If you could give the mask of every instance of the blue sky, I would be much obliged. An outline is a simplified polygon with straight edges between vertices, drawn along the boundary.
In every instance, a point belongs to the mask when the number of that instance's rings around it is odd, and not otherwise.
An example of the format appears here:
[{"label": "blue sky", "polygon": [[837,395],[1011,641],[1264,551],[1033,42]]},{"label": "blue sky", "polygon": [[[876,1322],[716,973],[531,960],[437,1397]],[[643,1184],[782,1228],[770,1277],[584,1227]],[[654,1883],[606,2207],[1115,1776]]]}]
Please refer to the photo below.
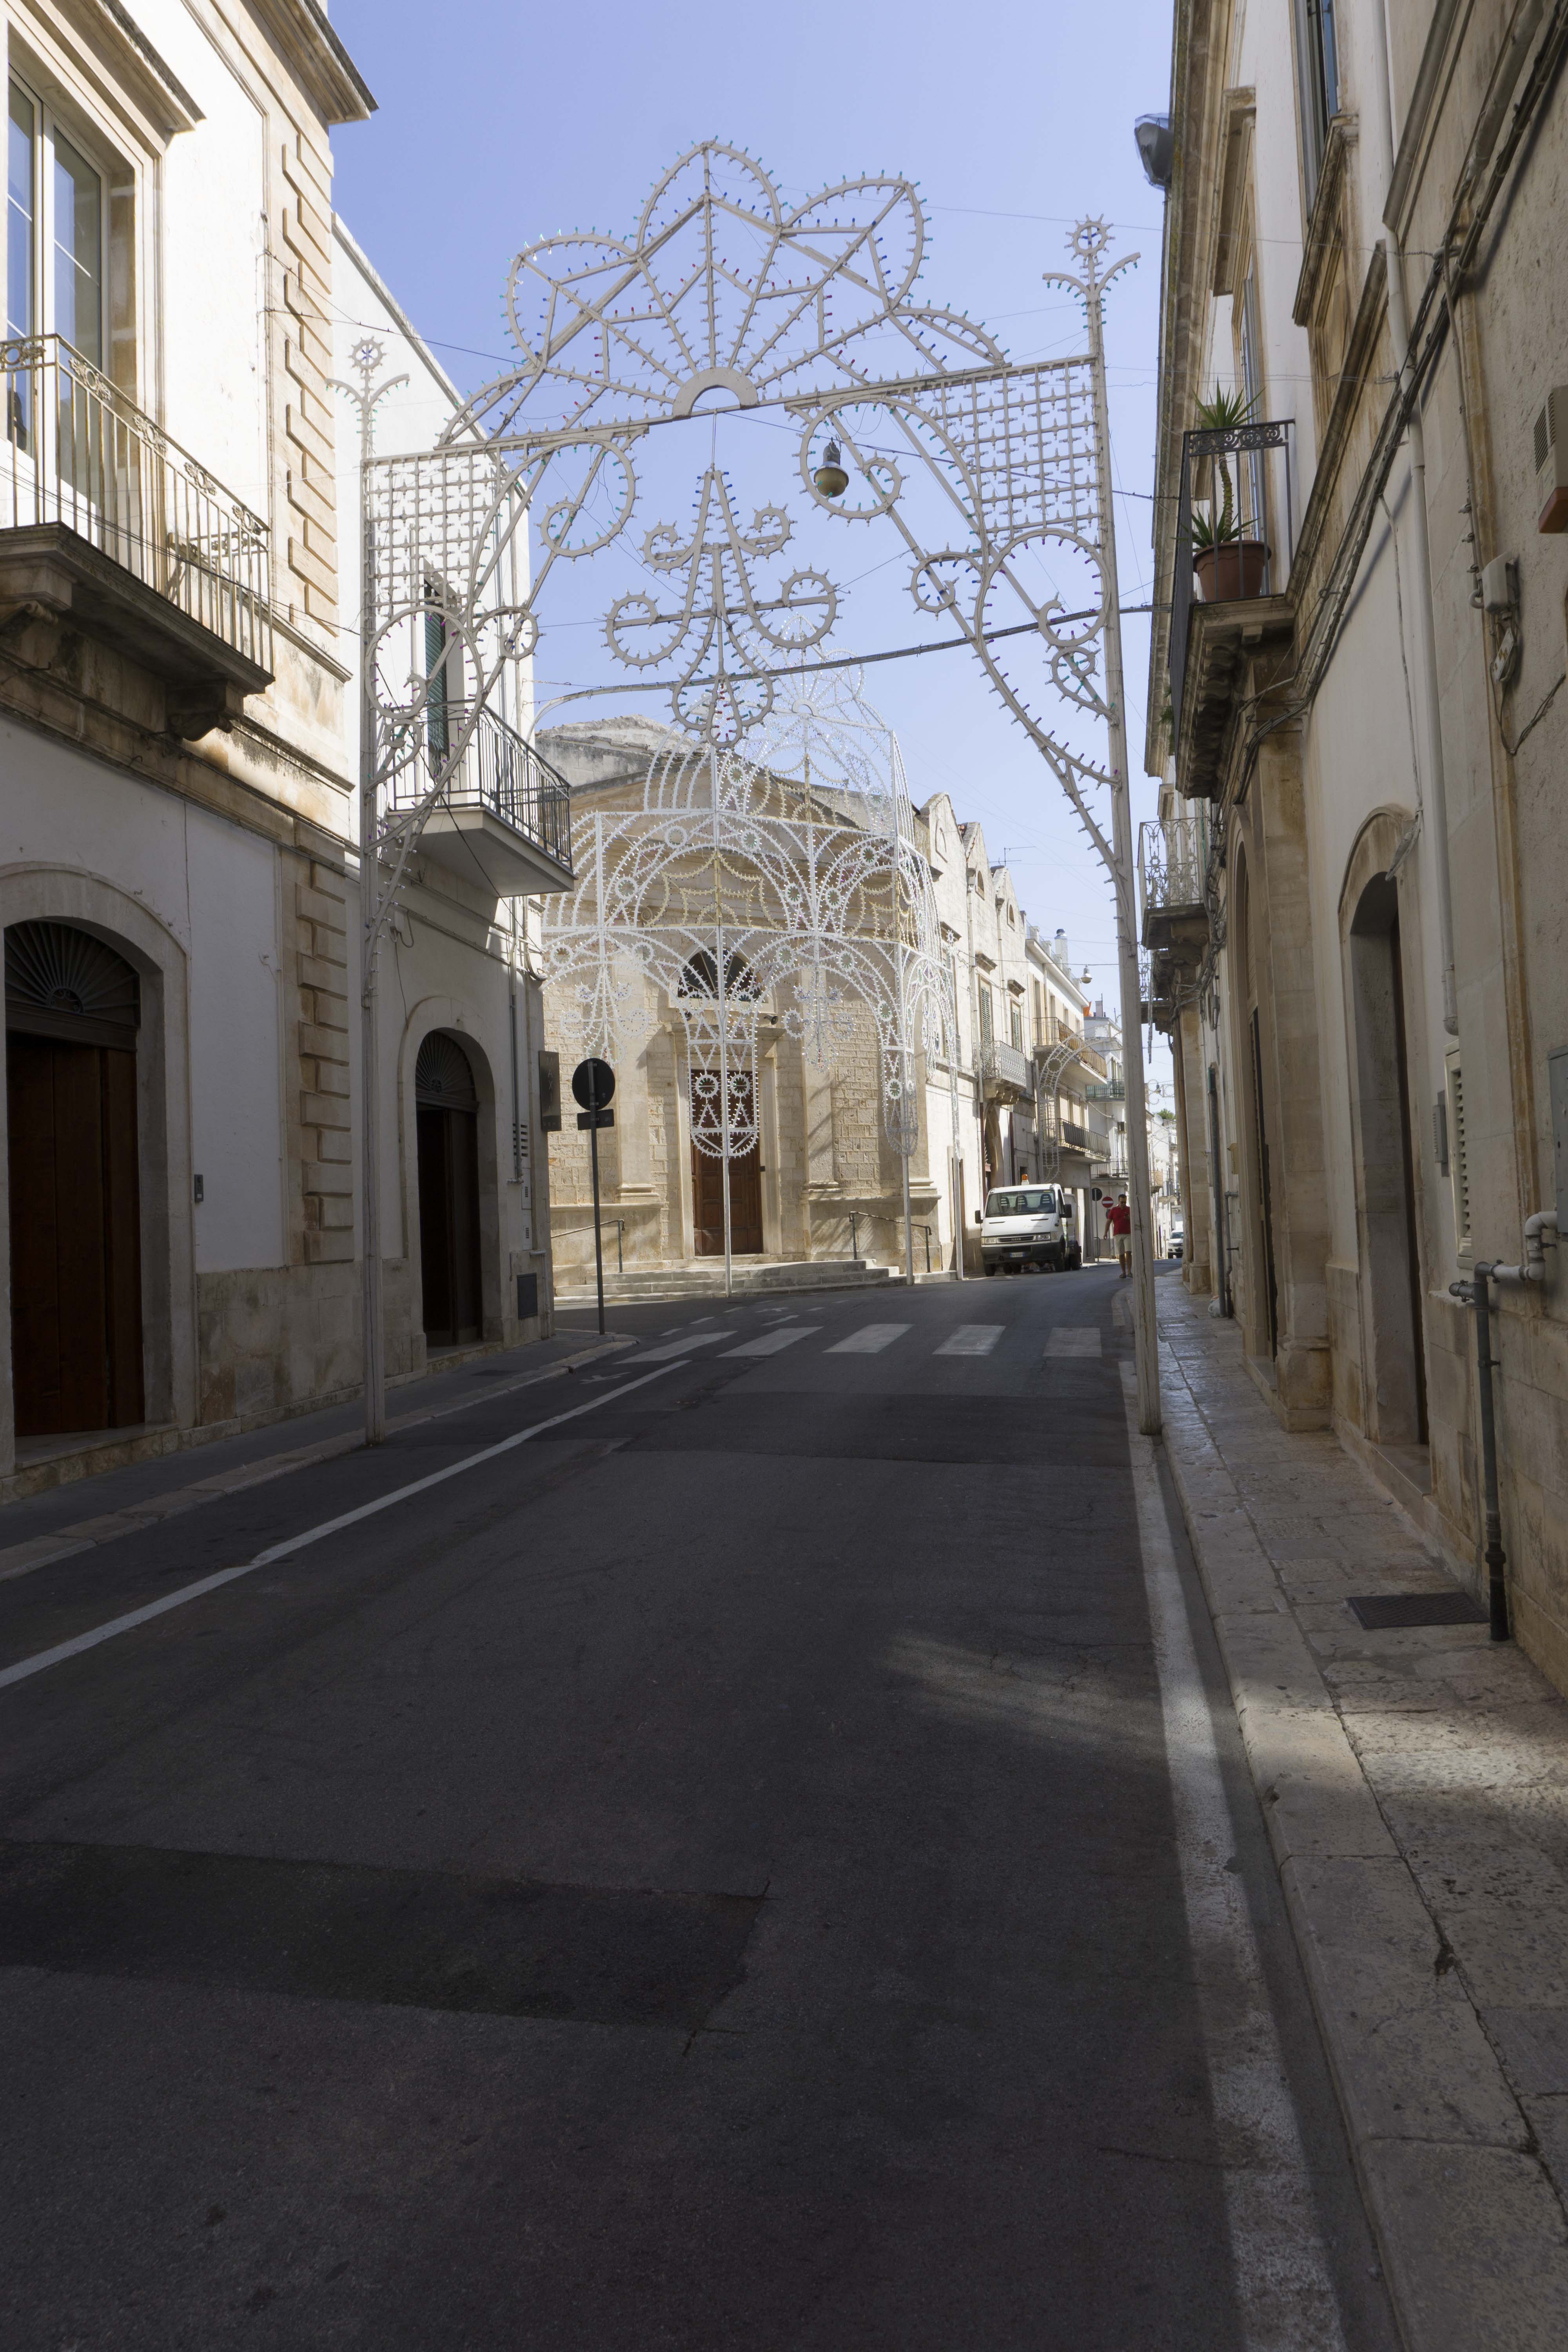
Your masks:
[{"label": "blue sky", "polygon": [[[500,300],[512,257],[536,236],[575,227],[627,233],[652,184],[687,146],[718,136],[757,155],[789,198],[862,173],[899,172],[920,183],[931,230],[923,296],[983,320],[1018,361],[1061,355],[1082,347],[1079,310],[1040,275],[1066,263],[1063,239],[1073,219],[1100,214],[1114,226],[1118,253],[1141,249],[1142,264],[1118,282],[1108,320],[1121,583],[1127,604],[1147,602],[1162,198],[1144,181],[1131,133],[1135,115],[1167,103],[1171,0],[989,6],[800,5],[781,18],[710,5],[527,10],[495,0],[449,0],[438,14],[395,0],[334,0],[332,21],[381,104],[376,118],[335,134],[338,208],[460,386],[477,389],[510,360]],[[1115,1000],[1114,943],[1104,877],[1038,754],[987,690],[978,665],[962,652],[883,665],[868,674],[873,698],[900,735],[916,800],[946,787],[964,814],[981,819],[994,860],[1007,853],[1023,903],[1047,935],[1061,923],[1100,988]],[[847,603],[830,650],[857,651],[920,635],[887,583]],[[606,675],[584,621],[549,639],[549,615],[538,667],[558,686]],[[1126,625],[1136,815],[1152,813],[1152,788],[1139,773],[1148,620]],[[645,708],[626,696],[599,709]]]}]

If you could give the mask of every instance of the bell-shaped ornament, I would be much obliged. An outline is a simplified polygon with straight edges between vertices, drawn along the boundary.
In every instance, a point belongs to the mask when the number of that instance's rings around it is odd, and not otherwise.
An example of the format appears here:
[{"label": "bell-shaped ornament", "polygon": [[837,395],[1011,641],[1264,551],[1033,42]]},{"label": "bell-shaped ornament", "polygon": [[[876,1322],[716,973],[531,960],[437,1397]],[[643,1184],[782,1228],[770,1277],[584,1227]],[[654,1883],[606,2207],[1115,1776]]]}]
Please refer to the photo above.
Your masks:
[{"label": "bell-shaped ornament", "polygon": [[849,478],[841,462],[841,452],[837,444],[831,440],[826,444],[822,461],[813,473],[814,487],[825,498],[836,499],[843,496],[848,486]]}]

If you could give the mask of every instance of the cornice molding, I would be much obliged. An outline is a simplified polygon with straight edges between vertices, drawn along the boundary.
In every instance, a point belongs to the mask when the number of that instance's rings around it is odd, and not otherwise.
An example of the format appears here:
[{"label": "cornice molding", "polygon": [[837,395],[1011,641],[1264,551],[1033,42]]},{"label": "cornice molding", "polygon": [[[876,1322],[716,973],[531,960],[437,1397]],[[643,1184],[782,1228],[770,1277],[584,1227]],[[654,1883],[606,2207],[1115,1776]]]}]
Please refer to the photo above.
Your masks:
[{"label": "cornice molding", "polygon": [[1314,313],[1322,279],[1337,247],[1348,247],[1342,215],[1343,198],[1348,178],[1350,152],[1359,139],[1359,117],[1342,112],[1331,119],[1326,142],[1317,193],[1307,226],[1301,266],[1291,314],[1298,326],[1308,327]]},{"label": "cornice molding", "polygon": [[[192,129],[205,119],[203,111],[118,0],[53,0],[56,38],[62,29],[79,45],[76,61],[100,85],[108,76],[154,136],[163,142]],[[26,16],[15,19],[24,38],[27,37]],[[39,12],[40,32],[49,25],[49,13]]]},{"label": "cornice molding", "polygon": [[1256,93],[1253,88],[1233,88],[1224,93],[1220,124],[1221,163],[1215,211],[1214,259],[1210,278],[1212,292],[1221,297],[1234,294],[1236,258],[1247,183],[1256,116]]},{"label": "cornice molding", "polygon": [[378,109],[375,100],[317,0],[249,0],[247,4],[327,125],[365,120]]}]

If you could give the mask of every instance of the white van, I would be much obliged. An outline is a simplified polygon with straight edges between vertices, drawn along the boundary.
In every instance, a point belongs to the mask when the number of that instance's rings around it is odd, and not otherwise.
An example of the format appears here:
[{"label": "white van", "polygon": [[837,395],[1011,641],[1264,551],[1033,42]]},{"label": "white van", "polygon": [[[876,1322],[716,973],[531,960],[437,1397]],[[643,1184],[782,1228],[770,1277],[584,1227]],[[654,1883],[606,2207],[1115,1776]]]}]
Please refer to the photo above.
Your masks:
[{"label": "white van", "polygon": [[1055,1184],[1029,1184],[990,1192],[982,1218],[981,1250],[984,1273],[990,1276],[1001,1269],[1021,1273],[1026,1265],[1064,1271],[1081,1263],[1080,1247],[1075,1237],[1071,1194]]}]

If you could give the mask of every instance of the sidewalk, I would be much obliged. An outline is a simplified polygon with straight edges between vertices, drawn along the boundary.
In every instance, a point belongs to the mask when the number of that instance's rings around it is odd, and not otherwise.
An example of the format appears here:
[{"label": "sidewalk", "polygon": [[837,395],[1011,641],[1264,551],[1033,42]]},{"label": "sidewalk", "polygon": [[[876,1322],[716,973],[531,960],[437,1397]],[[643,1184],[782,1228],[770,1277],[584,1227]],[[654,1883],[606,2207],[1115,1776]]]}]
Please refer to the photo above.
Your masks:
[{"label": "sidewalk", "polygon": [[1349,1596],[1455,1591],[1415,1529],[1329,1434],[1284,1433],[1245,1370],[1237,1325],[1215,1319],[1170,1276],[1158,1281],[1166,1446],[1235,1697],[1243,1736],[1400,2325],[1411,2352],[1561,2352],[1568,2333],[1568,1704],[1514,1646],[1491,1644],[1485,1624],[1363,1631]]}]

